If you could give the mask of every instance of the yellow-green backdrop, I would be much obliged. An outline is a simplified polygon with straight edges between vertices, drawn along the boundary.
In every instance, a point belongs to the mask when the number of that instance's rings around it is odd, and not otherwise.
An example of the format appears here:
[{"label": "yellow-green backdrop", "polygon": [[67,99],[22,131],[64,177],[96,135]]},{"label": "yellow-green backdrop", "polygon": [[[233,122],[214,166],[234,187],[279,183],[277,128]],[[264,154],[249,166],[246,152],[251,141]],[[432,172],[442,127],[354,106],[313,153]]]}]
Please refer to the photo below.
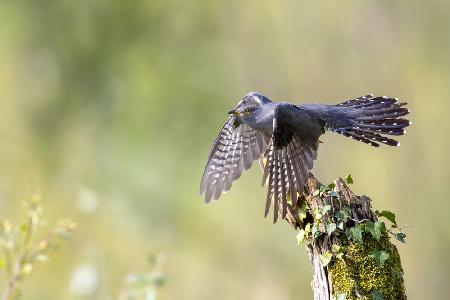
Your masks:
[{"label": "yellow-green backdrop", "polygon": [[[413,124],[401,139],[402,147],[376,149],[333,134],[324,136],[314,174],[325,183],[352,172],[355,192],[369,194],[375,208],[396,211],[399,224],[412,226],[407,230],[407,243],[398,245],[404,267],[407,291],[410,299],[445,299],[450,293],[450,165],[449,161],[450,133],[450,2],[413,0],[387,1],[306,1],[282,0],[221,1],[81,0],[77,1],[21,0],[1,0],[0,5],[0,218],[19,220],[25,213],[21,206],[32,184],[42,191],[48,224],[65,215],[79,224],[72,240],[53,253],[50,262],[37,266],[23,287],[23,299],[116,299],[128,273],[145,271],[147,254],[164,253],[167,282],[158,295],[159,299],[311,299],[311,269],[304,249],[296,243],[294,231],[281,221],[275,225],[263,217],[265,190],[260,187],[261,174],[257,167],[246,173],[221,200],[206,206],[198,193],[198,184],[211,143],[227,117],[226,113],[247,92],[257,90],[276,100],[289,100],[295,103],[315,102],[334,103],[368,93],[394,96],[409,102]],[[98,278],[93,289],[81,295],[71,286],[76,269],[88,265]]]}]

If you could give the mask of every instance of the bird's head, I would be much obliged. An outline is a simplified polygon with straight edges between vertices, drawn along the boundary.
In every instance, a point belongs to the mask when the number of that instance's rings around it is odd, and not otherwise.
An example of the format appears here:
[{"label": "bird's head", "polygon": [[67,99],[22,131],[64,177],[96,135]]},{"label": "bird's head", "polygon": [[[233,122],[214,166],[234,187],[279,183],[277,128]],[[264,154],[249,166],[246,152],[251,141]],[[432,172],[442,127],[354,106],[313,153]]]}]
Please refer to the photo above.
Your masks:
[{"label": "bird's head", "polygon": [[271,102],[271,100],[263,95],[259,93],[255,92],[251,92],[242,98],[243,99],[237,104],[236,108],[227,113],[235,115],[241,119],[246,123],[251,123],[255,120],[257,113],[261,111],[262,107],[266,104]]}]

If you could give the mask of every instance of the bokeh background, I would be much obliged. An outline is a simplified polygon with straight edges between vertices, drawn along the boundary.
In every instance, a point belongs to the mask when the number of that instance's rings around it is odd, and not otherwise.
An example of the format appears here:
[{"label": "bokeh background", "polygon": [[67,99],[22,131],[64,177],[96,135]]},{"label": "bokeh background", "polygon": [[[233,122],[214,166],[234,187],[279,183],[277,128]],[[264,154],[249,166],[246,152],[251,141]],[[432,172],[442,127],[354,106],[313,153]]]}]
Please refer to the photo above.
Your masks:
[{"label": "bokeh background", "polygon": [[[30,185],[40,188],[49,225],[60,217],[71,217],[79,226],[72,240],[61,247],[46,264],[37,266],[23,287],[23,299],[116,299],[128,273],[147,270],[147,255],[163,253],[167,259],[163,268],[168,282],[159,292],[157,299],[312,299],[310,265],[304,249],[297,245],[294,230],[281,222],[274,225],[263,216],[265,190],[260,187],[261,173],[257,166],[246,173],[221,200],[206,206],[198,193],[198,186],[210,145],[227,117],[226,113],[246,93],[253,90],[260,91],[275,100],[289,100],[295,103],[315,102],[334,103],[369,93],[394,96],[409,102],[413,125],[401,140],[402,147],[377,149],[331,134],[324,136],[314,174],[325,183],[351,172],[355,181],[353,190],[371,196],[375,208],[396,211],[398,223],[412,226],[407,231],[407,245],[398,245],[402,258],[409,299],[445,299],[450,293],[450,215],[449,186],[450,34],[450,2],[413,0],[387,1],[297,1],[291,0],[209,1],[63,0],[3,1],[0,9],[0,217],[18,220],[26,214],[20,203],[29,195]],[[76,284],[81,274],[86,274],[88,283]]]}]

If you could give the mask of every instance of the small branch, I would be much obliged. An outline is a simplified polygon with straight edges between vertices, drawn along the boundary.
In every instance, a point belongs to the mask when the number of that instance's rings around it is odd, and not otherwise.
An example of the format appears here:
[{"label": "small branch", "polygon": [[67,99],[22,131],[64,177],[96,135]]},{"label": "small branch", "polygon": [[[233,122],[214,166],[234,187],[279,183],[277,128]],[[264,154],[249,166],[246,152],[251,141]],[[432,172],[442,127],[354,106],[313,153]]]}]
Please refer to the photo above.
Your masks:
[{"label": "small branch", "polygon": [[[20,283],[31,271],[35,262],[40,261],[44,261],[46,257],[40,258],[39,256],[44,254],[52,243],[57,238],[67,238],[77,225],[68,219],[62,219],[57,222],[56,226],[47,233],[41,240],[36,243],[33,242],[39,225],[40,224],[39,217],[41,209],[38,203],[33,203],[28,213],[28,224],[24,233],[24,238],[22,246],[19,248],[19,252],[13,268],[6,268],[9,270],[6,277],[8,282],[5,290],[0,300],[12,300],[15,296]],[[8,249],[4,248],[6,258],[8,256],[9,266],[11,265],[12,260]]]},{"label": "small branch", "polygon": [[29,211],[27,230],[25,234],[23,250],[21,251],[12,271],[13,272],[7,275],[10,275],[8,284],[6,289],[2,297],[2,300],[6,300],[13,299],[14,295],[16,294],[17,288],[19,282],[22,278],[23,274],[22,270],[27,260],[28,254],[31,249],[33,236],[35,232],[37,224],[34,218],[36,217],[34,211]]},{"label": "small branch", "polygon": [[10,250],[6,247],[3,248],[3,253],[5,261],[5,277],[7,284],[10,275],[12,271],[12,260]]},{"label": "small branch", "polygon": [[16,293],[19,281],[20,281],[23,276],[22,271],[24,258],[22,255],[17,261],[13,269],[7,288],[3,294],[1,299],[4,300],[8,300],[13,299],[13,298]]}]

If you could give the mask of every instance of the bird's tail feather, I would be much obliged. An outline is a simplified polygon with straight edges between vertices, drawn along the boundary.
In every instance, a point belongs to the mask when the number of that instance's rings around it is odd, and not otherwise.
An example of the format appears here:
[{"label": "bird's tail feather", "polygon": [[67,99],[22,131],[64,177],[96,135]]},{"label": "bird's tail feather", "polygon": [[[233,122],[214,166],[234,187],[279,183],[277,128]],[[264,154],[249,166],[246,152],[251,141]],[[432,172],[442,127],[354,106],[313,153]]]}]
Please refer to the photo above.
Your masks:
[{"label": "bird's tail feather", "polygon": [[381,97],[374,97],[370,94],[362,97],[350,100],[335,106],[339,111],[344,112],[349,121],[343,127],[341,122],[326,122],[325,128],[351,138],[368,144],[375,147],[380,147],[379,143],[385,144],[391,146],[398,146],[401,144],[394,139],[384,136],[387,135],[396,136],[403,135],[407,131],[404,129],[412,123],[410,121],[402,117],[408,114],[410,110],[404,107],[407,103],[398,103],[398,98],[390,98],[385,96]]}]

